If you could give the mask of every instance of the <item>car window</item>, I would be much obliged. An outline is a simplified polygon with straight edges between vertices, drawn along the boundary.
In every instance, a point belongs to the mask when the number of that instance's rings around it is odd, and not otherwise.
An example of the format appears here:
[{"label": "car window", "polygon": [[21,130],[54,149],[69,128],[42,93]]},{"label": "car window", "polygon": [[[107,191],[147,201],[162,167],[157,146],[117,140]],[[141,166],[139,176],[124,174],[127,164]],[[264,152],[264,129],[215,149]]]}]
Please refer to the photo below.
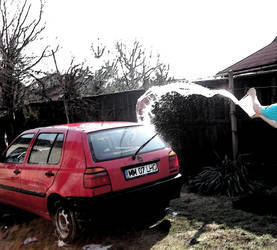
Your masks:
[{"label": "car window", "polygon": [[[130,156],[136,152],[138,148],[150,139],[155,134],[152,130],[144,126],[134,126],[130,127],[111,129],[90,133],[88,135],[88,140],[90,145],[92,156],[95,161],[102,161],[114,159],[123,157]],[[153,151],[161,149],[166,147],[165,143],[162,140],[159,136],[155,136],[139,153],[144,153]]]},{"label": "car window", "polygon": [[58,134],[57,139],[56,137],[55,143],[54,143],[49,157],[48,164],[57,164],[59,163],[62,152],[62,148],[64,136],[63,134]]},{"label": "car window", "polygon": [[54,133],[41,133],[37,138],[31,151],[28,163],[33,164],[58,164],[60,160],[61,155],[64,135],[59,133],[60,134]]},{"label": "car window", "polygon": [[4,162],[8,163],[12,163],[19,164],[23,162],[26,154],[26,152],[31,141],[34,136],[34,134],[27,134],[20,136],[8,149],[3,159]]}]

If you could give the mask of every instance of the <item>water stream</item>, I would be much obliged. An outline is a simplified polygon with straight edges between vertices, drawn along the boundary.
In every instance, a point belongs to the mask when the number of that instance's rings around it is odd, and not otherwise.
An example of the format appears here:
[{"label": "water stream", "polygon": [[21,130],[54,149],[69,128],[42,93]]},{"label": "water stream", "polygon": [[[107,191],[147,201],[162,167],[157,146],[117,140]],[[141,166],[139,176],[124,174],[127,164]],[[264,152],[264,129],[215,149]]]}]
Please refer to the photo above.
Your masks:
[{"label": "water stream", "polygon": [[178,82],[170,84],[161,86],[156,86],[152,87],[147,91],[138,99],[137,104],[136,110],[137,116],[137,121],[139,122],[151,124],[151,117],[153,117],[152,108],[153,104],[157,101],[159,101],[162,96],[168,93],[176,92],[185,97],[187,96],[196,94],[205,96],[205,97],[209,98],[215,95],[220,95],[228,98],[237,105],[241,107],[249,116],[253,116],[255,113],[253,109],[251,98],[249,95],[244,96],[243,98],[239,100],[230,92],[224,89],[210,89],[200,85],[190,82]]}]

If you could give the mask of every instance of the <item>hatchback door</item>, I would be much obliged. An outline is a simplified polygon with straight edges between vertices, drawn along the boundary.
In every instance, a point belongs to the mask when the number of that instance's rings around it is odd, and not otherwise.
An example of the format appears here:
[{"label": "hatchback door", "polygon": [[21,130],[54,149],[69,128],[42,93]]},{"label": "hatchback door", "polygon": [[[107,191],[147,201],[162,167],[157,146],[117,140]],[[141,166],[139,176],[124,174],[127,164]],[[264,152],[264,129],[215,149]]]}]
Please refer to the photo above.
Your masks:
[{"label": "hatchback door", "polygon": [[153,132],[150,128],[142,126],[132,126],[130,127],[126,127],[106,130],[95,132],[88,134],[88,139],[92,156],[94,161],[93,166],[105,168],[109,174],[113,191],[124,189],[156,181],[167,177],[171,174],[169,168],[169,156],[170,150],[160,137]]}]

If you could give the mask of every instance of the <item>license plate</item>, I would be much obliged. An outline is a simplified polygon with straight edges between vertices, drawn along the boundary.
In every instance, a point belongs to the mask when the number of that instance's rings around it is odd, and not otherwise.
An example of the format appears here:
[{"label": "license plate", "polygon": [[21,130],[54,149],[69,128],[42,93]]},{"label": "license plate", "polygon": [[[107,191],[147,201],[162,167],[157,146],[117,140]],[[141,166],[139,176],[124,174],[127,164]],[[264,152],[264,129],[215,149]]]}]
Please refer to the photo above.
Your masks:
[{"label": "license plate", "polygon": [[143,176],[150,174],[151,174],[155,173],[159,171],[157,164],[158,163],[150,163],[152,164],[143,165],[145,166],[140,166],[124,170],[125,176],[127,180]]}]

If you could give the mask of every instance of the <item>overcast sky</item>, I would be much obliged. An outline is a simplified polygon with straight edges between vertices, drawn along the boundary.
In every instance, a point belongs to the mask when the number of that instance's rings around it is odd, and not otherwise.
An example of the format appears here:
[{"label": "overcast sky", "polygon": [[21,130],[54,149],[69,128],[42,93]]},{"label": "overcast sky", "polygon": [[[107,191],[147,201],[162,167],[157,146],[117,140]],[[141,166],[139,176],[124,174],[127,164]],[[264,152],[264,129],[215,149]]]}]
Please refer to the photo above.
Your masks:
[{"label": "overcast sky", "polygon": [[44,16],[47,28],[43,36],[53,44],[61,44],[62,48],[59,54],[59,66],[66,65],[69,55],[74,56],[80,60],[89,59],[91,42],[96,42],[99,37],[104,44],[111,45],[116,41],[121,41],[127,44],[137,39],[148,49],[160,54],[163,62],[169,64],[171,75],[177,78],[195,79],[213,76],[219,71],[242,59],[272,42],[277,35],[277,0],[271,0],[164,0],[54,0],[48,0],[46,3]]}]

